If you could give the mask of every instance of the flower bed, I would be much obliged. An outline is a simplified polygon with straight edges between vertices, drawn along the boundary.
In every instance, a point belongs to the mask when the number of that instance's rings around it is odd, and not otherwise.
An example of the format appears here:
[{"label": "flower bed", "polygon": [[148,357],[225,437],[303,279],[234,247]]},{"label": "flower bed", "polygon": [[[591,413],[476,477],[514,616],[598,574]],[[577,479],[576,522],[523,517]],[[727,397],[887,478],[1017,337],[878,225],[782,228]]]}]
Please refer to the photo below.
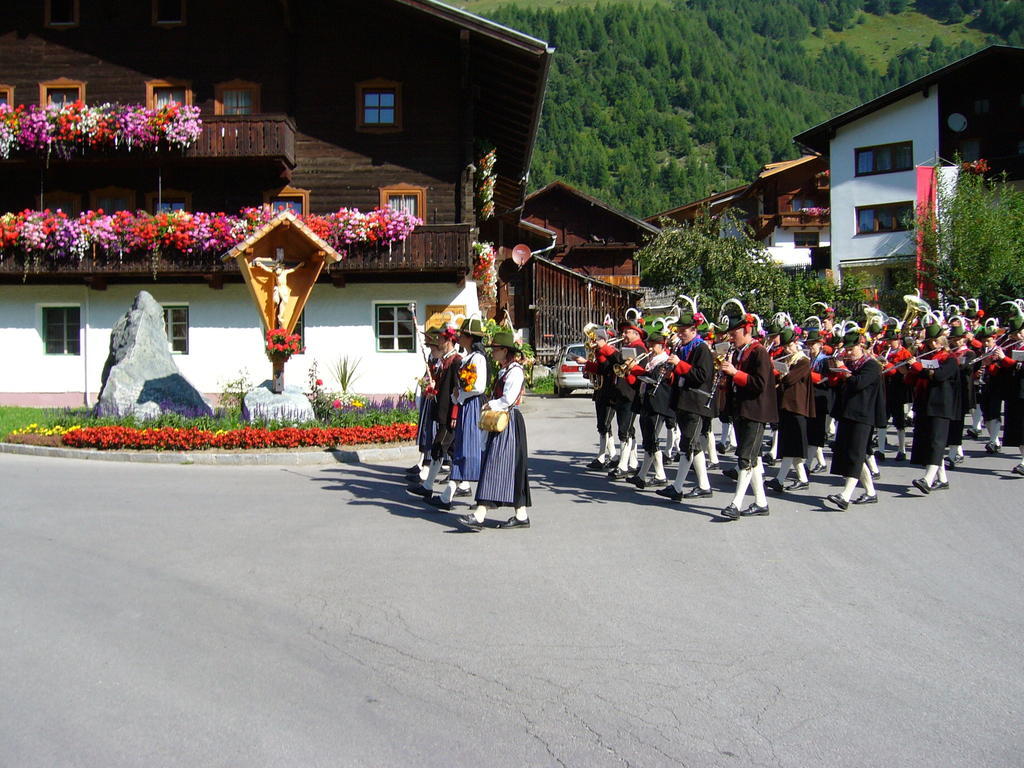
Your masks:
[{"label": "flower bed", "polygon": [[70,430],[62,438],[64,444],[75,448],[187,451],[214,449],[240,450],[273,448],[288,449],[312,447],[328,448],[333,446],[412,441],[416,434],[416,425],[406,423],[385,426],[320,428],[284,428],[272,430],[252,427],[216,432],[193,428],[178,428],[168,427],[147,429],[119,426],[84,427]]}]

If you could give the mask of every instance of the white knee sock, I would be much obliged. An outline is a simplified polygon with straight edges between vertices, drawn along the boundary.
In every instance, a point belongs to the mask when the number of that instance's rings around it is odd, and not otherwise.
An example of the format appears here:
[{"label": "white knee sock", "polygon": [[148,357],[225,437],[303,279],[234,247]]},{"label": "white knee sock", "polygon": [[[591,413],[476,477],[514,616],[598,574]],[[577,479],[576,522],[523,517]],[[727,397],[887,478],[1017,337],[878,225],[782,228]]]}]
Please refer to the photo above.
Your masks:
[{"label": "white knee sock", "polygon": [[596,459],[601,462],[605,462],[608,458],[608,435],[601,435],[599,443],[599,453]]},{"label": "white knee sock", "polygon": [[[707,466],[704,453],[698,450],[694,453],[693,460],[693,466],[695,471],[698,487],[704,490],[710,489],[710,484],[707,472]],[[1024,457],[1021,462],[1024,463]]]},{"label": "white knee sock", "polygon": [[733,499],[733,503],[738,509],[742,509],[744,498],[752,479],[753,470],[749,469],[739,469],[738,474],[736,491]]},{"label": "white knee sock", "polygon": [[663,452],[659,450],[654,453],[654,467],[655,479],[661,481],[666,480],[666,477],[663,460]]},{"label": "white knee sock", "polygon": [[939,465],[927,465],[926,470],[924,477],[925,482],[930,486],[934,481],[939,470]]},{"label": "white knee sock", "polygon": [[772,444],[771,446],[770,455],[773,460],[778,459],[779,430],[775,429],[773,432]]},{"label": "white knee sock", "polygon": [[983,416],[980,406],[976,406],[972,412],[972,426],[974,430],[980,433],[983,425]]},{"label": "white knee sock", "polygon": [[938,466],[937,476],[939,481],[943,483],[948,482],[948,479],[944,463],[940,463]]},{"label": "white knee sock", "polygon": [[781,483],[785,481],[793,463],[793,458],[786,457],[781,460],[780,468],[776,478],[777,481]]},{"label": "white knee sock", "polygon": [[876,492],[870,472],[865,465],[862,469],[860,480],[865,489],[866,493],[870,496],[874,496]]},{"label": "white knee sock", "polygon": [[515,507],[515,519],[522,521],[527,520],[528,518],[527,508],[525,506]]},{"label": "white knee sock", "polygon": [[694,459],[684,454],[681,455],[677,470],[677,474],[673,484],[673,488],[676,493],[681,493],[683,488],[692,463],[694,462]]},{"label": "white knee sock", "polygon": [[869,454],[867,458],[865,463],[872,473],[879,473],[877,462],[874,456]]},{"label": "white knee sock", "polygon": [[951,445],[948,448],[947,455],[951,462],[957,457],[957,450],[959,446]]},{"label": "white knee sock", "polygon": [[473,512],[471,513],[474,518],[477,522],[482,523],[486,517],[487,507],[481,504],[482,505],[477,505]]},{"label": "white knee sock", "polygon": [[714,464],[718,464],[718,454],[716,442],[715,443],[713,432],[708,432],[703,439],[706,446],[710,463]]},{"label": "white knee sock", "polygon": [[[845,481],[844,489],[840,494],[843,499],[848,502],[851,500],[853,493],[858,481],[857,477],[848,477]],[[865,473],[866,469],[862,467],[862,475]]]},{"label": "white knee sock", "polygon": [[607,442],[608,460],[613,461],[617,458],[617,440],[614,434],[609,433],[607,436]]},{"label": "white knee sock", "polygon": [[655,460],[655,453],[646,453],[644,460],[638,473],[638,477],[645,480]]},{"label": "white knee sock", "polygon": [[987,421],[985,426],[989,436],[989,442],[995,445],[1000,445],[1000,437],[1001,423],[1000,419],[991,419]]},{"label": "white knee sock", "polygon": [[760,456],[756,462],[752,475],[752,483],[755,503],[759,506],[764,507],[768,504],[765,492],[764,483],[764,467]]},{"label": "white knee sock", "polygon": [[428,474],[431,463],[429,460],[425,464],[421,464],[418,474],[418,478],[422,484],[424,482]]},{"label": "white knee sock", "polygon": [[458,490],[470,490],[471,486],[469,481],[464,480],[459,482],[457,486]]},{"label": "white knee sock", "polygon": [[426,476],[423,480],[423,487],[428,490],[432,490],[434,482],[442,467],[442,460],[433,460],[431,463]]},{"label": "white knee sock", "polygon": [[449,480],[447,483],[445,488],[440,497],[442,502],[447,503],[451,503],[453,499],[457,486],[457,482]]},{"label": "white knee sock", "polygon": [[630,451],[631,440],[628,438],[623,441],[619,458],[617,469],[621,472],[626,472],[628,468],[631,450]]},{"label": "white knee sock", "polygon": [[884,452],[887,447],[887,430],[884,426],[883,428],[876,428],[877,450]]},{"label": "white knee sock", "polygon": [[898,452],[906,454],[906,436],[907,432],[905,428],[903,429],[897,429]]},{"label": "white knee sock", "polygon": [[806,461],[802,458],[796,458],[794,461],[794,465],[796,469],[797,478],[799,482],[804,483],[808,482],[808,476],[806,470]]},{"label": "white knee sock", "polygon": [[634,438],[630,440],[630,448],[628,462],[629,469],[635,469],[639,466],[638,457],[637,440]]},{"label": "white knee sock", "polygon": [[1024,443],[1021,443],[1023,444],[1019,447],[1019,451],[1021,455],[1021,459],[1020,463],[1023,467],[1024,465]]},{"label": "white knee sock", "polygon": [[729,437],[729,444],[733,446],[738,445],[736,434],[734,427],[730,422],[728,431]]},{"label": "white knee sock", "polygon": [[824,455],[822,446],[818,446],[816,449],[816,453],[815,458],[819,465],[824,467],[825,465]]}]

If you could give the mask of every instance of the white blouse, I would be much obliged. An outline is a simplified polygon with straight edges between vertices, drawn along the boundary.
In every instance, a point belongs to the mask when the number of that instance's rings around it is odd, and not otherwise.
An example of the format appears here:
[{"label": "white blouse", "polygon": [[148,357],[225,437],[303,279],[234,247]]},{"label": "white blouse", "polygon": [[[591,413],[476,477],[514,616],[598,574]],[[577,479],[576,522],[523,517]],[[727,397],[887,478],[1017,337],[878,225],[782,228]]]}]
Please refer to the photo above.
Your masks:
[{"label": "white blouse", "polygon": [[461,381],[459,390],[453,393],[452,401],[460,405],[470,399],[487,391],[487,386],[488,370],[486,357],[482,354],[478,352],[472,352],[463,360],[462,367],[466,367],[470,364],[475,364],[476,368],[477,376],[476,382],[471,390],[465,390],[461,389]]},{"label": "white blouse", "polygon": [[500,398],[488,401],[489,410],[508,410],[518,399],[523,389],[525,381],[525,373],[523,367],[518,363],[513,363],[498,374],[499,380],[502,384],[502,392]]}]

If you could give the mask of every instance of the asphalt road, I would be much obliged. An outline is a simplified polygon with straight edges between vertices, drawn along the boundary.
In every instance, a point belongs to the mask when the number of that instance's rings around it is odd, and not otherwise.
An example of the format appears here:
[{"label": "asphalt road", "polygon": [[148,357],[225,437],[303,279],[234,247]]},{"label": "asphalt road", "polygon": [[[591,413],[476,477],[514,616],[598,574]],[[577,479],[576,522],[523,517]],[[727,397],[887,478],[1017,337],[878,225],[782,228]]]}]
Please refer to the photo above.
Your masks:
[{"label": "asphalt road", "polygon": [[462,532],[404,491],[403,468],[390,466],[264,467],[151,466],[0,455],[0,766],[447,766],[1021,766],[1024,747],[1024,481],[1007,474],[1013,458],[984,456],[972,442],[968,462],[951,475],[953,489],[924,498],[903,493],[915,469],[883,464],[882,504],[840,513],[817,503],[839,481],[816,476],[811,496],[772,499],[770,517],[724,522],[715,515],[727,493],[688,508],[580,470],[596,441],[585,396],[527,400],[534,499],[531,530]]}]

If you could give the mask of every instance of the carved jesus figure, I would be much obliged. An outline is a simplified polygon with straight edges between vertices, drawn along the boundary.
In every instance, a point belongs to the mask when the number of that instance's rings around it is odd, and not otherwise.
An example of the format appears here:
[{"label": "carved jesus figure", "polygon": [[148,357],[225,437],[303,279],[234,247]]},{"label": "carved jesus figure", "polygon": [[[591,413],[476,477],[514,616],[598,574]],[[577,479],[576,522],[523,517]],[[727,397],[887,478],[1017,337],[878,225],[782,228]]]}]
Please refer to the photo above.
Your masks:
[{"label": "carved jesus figure", "polygon": [[287,283],[287,277],[301,266],[300,264],[290,268],[286,268],[283,262],[273,259],[253,259],[252,266],[274,276],[275,281],[272,296],[275,308],[277,327],[285,328],[284,314],[292,293]]}]

